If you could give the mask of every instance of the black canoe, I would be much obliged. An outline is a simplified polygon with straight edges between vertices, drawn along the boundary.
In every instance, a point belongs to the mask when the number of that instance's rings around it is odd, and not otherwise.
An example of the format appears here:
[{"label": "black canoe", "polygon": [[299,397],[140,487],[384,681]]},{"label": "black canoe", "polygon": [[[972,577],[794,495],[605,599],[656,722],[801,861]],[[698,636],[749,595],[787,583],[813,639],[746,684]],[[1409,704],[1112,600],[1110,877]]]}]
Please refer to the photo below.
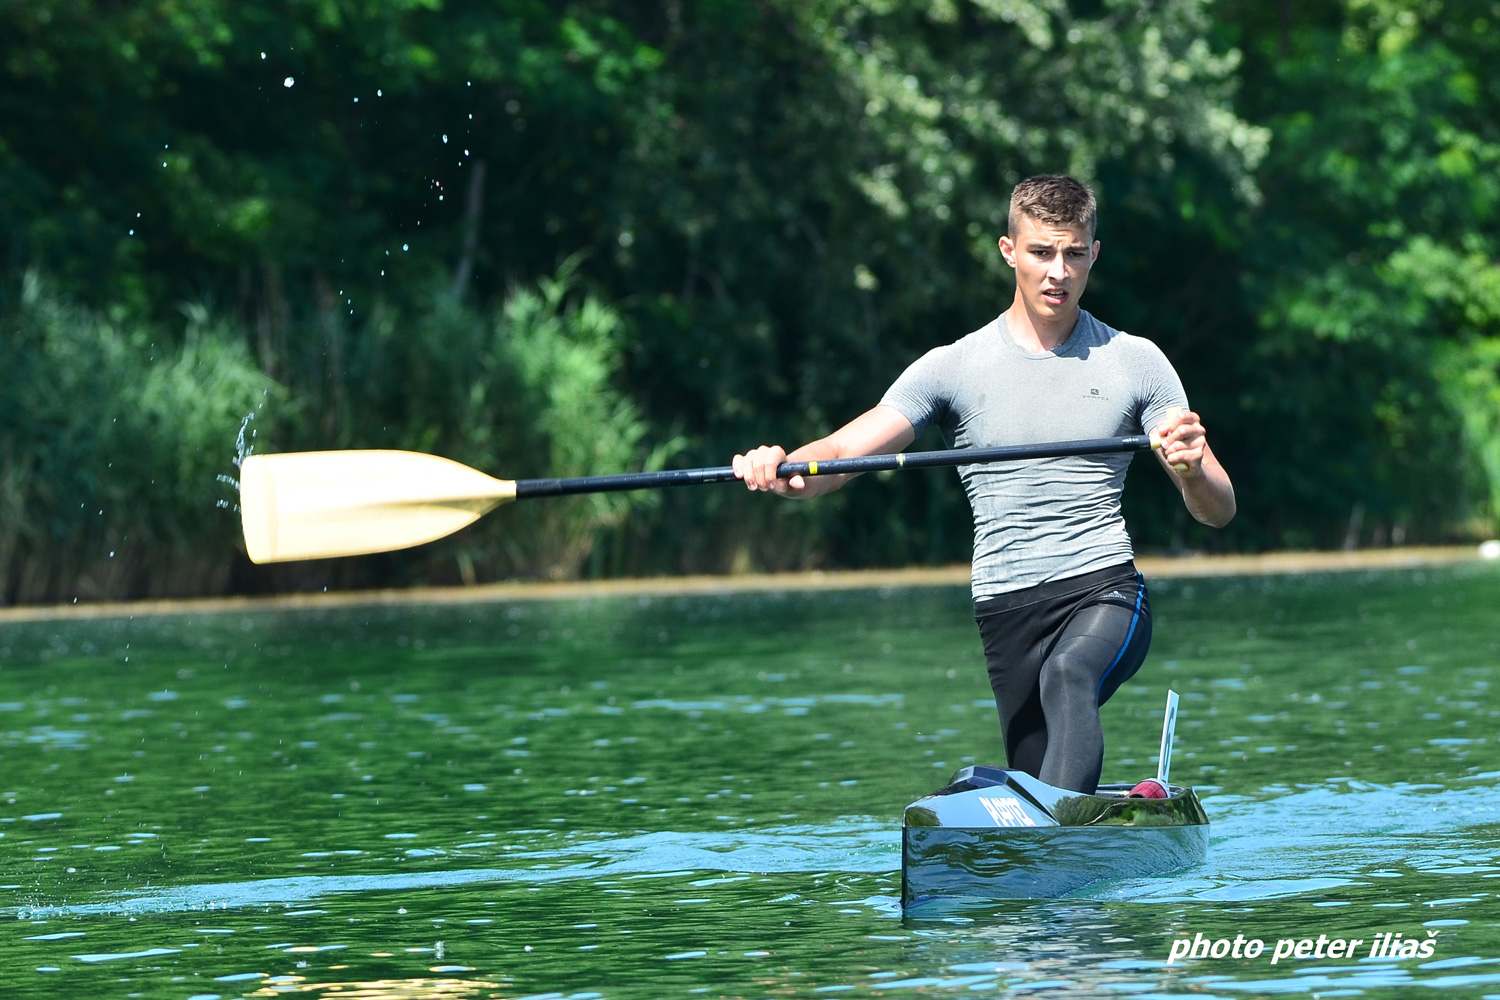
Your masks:
[{"label": "black canoe", "polygon": [[1206,855],[1209,821],[1193,789],[1170,784],[1166,799],[1130,798],[1127,785],[1103,785],[1091,796],[1060,789],[1022,772],[977,764],[957,771],[949,785],[907,806],[903,818],[902,902],[908,910],[938,901],[1056,898],[1103,879],[1137,877],[1177,870],[1201,861]]}]

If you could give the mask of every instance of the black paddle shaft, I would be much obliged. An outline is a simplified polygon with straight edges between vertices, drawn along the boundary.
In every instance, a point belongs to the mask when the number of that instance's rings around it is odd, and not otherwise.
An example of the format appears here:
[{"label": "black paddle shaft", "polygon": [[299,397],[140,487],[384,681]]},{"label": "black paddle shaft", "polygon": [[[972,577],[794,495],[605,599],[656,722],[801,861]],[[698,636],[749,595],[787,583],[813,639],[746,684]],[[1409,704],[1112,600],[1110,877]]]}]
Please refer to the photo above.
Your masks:
[{"label": "black paddle shaft", "polygon": [[[899,469],[965,465],[1071,456],[1139,451],[1150,449],[1153,443],[1148,435],[1125,436],[1035,445],[1020,445],[981,449],[962,449],[877,455],[813,462],[785,462],[776,469],[779,477],[846,474]],[[737,478],[731,466],[567,478],[524,479],[515,481],[516,498],[622,491],[731,481]]]}]

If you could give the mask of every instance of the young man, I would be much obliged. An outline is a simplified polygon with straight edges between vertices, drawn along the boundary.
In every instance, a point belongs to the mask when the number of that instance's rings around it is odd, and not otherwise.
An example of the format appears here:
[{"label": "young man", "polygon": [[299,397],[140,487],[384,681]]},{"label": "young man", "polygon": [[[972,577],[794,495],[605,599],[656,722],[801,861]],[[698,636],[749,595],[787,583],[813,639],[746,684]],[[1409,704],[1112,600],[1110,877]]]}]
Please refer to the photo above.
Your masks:
[{"label": "young man", "polygon": [[[1093,239],[1097,209],[1093,192],[1074,178],[1047,174],[1022,181],[1012,195],[1008,231],[998,244],[1017,281],[1013,302],[999,318],[955,343],[932,350],[904,372],[878,405],[831,434],[787,454],[778,446],[762,446],[732,460],[747,488],[803,499],[839,489],[849,476],[775,478],[781,462],[899,452],[929,425],[938,425],[950,447],[975,448],[1137,434],[1151,428],[1165,443],[1157,455],[1197,521],[1222,528],[1236,513],[1232,484],[1210,450],[1198,415],[1190,411],[1177,373],[1154,343],[1107,327],[1078,306],[1101,245]],[[1120,499],[1130,453],[959,467],[974,515],[973,598],[1009,764],[1057,787],[1092,793],[1098,782],[1105,752],[1098,708],[1141,666],[1151,638],[1151,611],[1121,514]]]}]

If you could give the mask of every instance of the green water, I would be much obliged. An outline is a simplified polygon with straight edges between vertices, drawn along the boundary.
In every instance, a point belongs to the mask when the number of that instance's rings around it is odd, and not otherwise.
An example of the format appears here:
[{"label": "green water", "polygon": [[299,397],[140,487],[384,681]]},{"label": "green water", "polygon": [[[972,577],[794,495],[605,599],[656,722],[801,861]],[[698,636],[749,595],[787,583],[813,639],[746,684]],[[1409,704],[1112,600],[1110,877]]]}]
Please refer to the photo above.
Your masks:
[{"label": "green water", "polygon": [[[1105,708],[1109,781],[1151,775],[1167,686],[1183,695],[1173,778],[1197,786],[1214,823],[1208,861],[1176,875],[1102,882],[1066,900],[1005,903],[931,922],[903,919],[899,904],[899,811],[966,763],[1003,758],[965,593],[935,589],[241,613],[4,626],[0,643],[0,992],[8,997],[713,997],[1087,995],[1233,997],[1286,995],[1500,996],[1500,767],[1493,689],[1500,660],[1500,566],[1435,571],[1155,583],[1156,647],[1140,675]],[[1168,962],[1173,942],[1194,935],[1265,940],[1266,954]],[[1319,936],[1363,940],[1356,958],[1269,959],[1276,940]],[[1364,958],[1381,932],[1432,942],[1431,958]]]}]

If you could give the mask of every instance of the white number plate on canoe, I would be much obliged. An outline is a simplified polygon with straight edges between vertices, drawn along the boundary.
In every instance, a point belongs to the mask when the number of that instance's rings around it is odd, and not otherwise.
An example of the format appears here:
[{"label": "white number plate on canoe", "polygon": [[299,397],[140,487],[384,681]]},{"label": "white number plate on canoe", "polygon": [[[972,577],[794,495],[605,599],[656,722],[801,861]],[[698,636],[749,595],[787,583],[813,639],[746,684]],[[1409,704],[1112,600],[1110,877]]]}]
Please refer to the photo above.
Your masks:
[{"label": "white number plate on canoe", "polygon": [[1018,802],[1010,798],[995,798],[980,796],[979,801],[998,826],[1009,827],[1023,826],[1028,827],[1037,826],[1036,822]]}]

